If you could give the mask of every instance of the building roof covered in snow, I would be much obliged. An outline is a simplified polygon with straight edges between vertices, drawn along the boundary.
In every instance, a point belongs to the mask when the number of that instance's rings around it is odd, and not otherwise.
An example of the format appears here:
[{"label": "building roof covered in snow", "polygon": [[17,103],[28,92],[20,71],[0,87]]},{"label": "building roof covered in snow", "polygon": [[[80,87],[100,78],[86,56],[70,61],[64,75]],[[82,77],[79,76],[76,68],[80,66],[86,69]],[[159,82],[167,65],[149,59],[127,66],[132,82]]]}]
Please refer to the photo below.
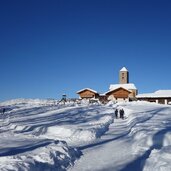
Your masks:
[{"label": "building roof covered in snow", "polygon": [[96,94],[98,93],[98,92],[92,89],[88,88],[83,88],[85,89],[82,89],[78,91],[77,90],[77,94],[78,94],[86,90],[88,90]]},{"label": "building roof covered in snow", "polygon": [[120,90],[124,90],[129,93],[131,93],[131,91],[129,91],[129,90],[124,88],[120,86],[121,87],[115,88],[117,89],[112,89],[105,93],[107,95],[111,93],[112,92]]},{"label": "building roof covered in snow", "polygon": [[171,90],[159,90],[157,91],[156,91],[153,93],[139,94],[135,97],[139,98],[162,98],[171,97]]},{"label": "building roof covered in snow", "polygon": [[111,84],[109,88],[110,91],[113,90],[117,89],[121,87],[128,90],[136,90],[137,89],[133,83],[129,83],[127,84]]}]

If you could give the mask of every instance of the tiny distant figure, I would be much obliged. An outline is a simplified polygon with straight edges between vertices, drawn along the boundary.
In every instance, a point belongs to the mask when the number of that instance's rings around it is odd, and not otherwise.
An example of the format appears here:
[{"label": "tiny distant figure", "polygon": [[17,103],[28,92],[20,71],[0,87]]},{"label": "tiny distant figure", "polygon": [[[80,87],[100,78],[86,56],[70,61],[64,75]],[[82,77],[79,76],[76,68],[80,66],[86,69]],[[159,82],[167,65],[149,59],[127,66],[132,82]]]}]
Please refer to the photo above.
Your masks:
[{"label": "tiny distant figure", "polygon": [[122,118],[122,109],[119,110],[120,118]]},{"label": "tiny distant figure", "polygon": [[5,108],[2,109],[2,114],[5,114]]},{"label": "tiny distant figure", "polygon": [[122,118],[123,120],[125,116],[124,115],[125,113],[123,109],[122,110]]},{"label": "tiny distant figure", "polygon": [[124,119],[124,113],[125,113],[123,109],[121,109],[120,112],[120,118],[123,119]]},{"label": "tiny distant figure", "polygon": [[118,117],[118,109],[115,110],[115,116],[117,120]]}]

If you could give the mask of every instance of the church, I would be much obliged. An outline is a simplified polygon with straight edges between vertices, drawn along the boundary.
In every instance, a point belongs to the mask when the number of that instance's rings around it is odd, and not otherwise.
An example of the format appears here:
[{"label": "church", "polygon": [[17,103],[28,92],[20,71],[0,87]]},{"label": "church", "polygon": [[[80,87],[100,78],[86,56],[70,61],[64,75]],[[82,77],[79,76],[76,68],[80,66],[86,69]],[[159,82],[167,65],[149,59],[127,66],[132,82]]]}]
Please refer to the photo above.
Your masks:
[{"label": "church", "polygon": [[98,99],[103,102],[108,101],[119,102],[126,101],[124,102],[136,100],[136,96],[138,92],[137,88],[136,87],[133,83],[129,83],[129,72],[124,66],[119,72],[119,83],[117,84],[112,84],[109,86],[109,90],[105,93],[101,94],[94,90],[89,88],[85,88],[79,91],[77,91],[77,93],[81,99]]},{"label": "church", "polygon": [[132,101],[136,99],[136,94],[137,96],[138,91],[136,87],[133,83],[129,83],[129,74],[128,70],[124,67],[119,71],[119,84],[111,84],[109,87],[109,91],[104,94],[106,95],[108,100],[111,100],[115,102],[124,101]]}]

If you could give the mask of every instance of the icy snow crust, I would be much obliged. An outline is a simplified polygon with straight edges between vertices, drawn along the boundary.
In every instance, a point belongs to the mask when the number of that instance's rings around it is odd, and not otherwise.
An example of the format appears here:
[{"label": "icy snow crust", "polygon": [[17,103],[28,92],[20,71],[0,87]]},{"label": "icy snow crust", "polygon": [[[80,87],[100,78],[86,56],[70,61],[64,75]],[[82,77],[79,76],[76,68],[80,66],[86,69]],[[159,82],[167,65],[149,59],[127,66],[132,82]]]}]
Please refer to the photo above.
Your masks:
[{"label": "icy snow crust", "polygon": [[[5,115],[0,114],[0,132],[1,136],[0,143],[0,170],[4,171],[11,170],[18,171],[22,170],[29,171],[43,171],[54,170],[62,171],[66,170],[79,171],[98,171],[102,170],[121,171],[137,171],[141,170],[148,171],[170,171],[171,167],[170,163],[171,157],[171,107],[169,106],[145,102],[140,102],[122,103],[114,104],[110,103],[106,105],[93,105],[68,103],[64,105],[56,105],[59,103],[53,100],[25,99],[19,99],[1,103],[0,106],[7,108]],[[115,119],[114,112],[116,108],[120,109],[123,108],[125,112],[125,119]]]}]

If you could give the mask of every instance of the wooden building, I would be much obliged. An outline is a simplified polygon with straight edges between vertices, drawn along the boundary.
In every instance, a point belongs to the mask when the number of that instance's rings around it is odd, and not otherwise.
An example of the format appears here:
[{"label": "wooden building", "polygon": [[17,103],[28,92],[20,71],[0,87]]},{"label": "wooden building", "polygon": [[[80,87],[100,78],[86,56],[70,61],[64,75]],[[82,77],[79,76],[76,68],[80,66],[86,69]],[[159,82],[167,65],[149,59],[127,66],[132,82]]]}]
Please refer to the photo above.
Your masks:
[{"label": "wooden building", "polygon": [[159,90],[153,93],[139,94],[136,96],[137,100],[144,101],[153,102],[161,104],[170,104],[171,102],[171,90]]},{"label": "wooden building", "polygon": [[129,99],[134,100],[135,99],[138,92],[138,91],[134,84],[133,83],[130,83],[126,84],[116,84],[110,85],[109,89],[110,91],[115,90],[122,87],[124,89],[128,90],[130,92],[129,95]]},{"label": "wooden building", "polygon": [[98,99],[99,97],[99,93],[98,95],[97,91],[94,90],[89,88],[85,88],[81,90],[76,93],[79,94],[80,98],[83,99]]},{"label": "wooden building", "polygon": [[129,97],[129,96],[131,93],[132,92],[122,87],[119,87],[119,88],[111,90],[106,93],[107,99],[115,102],[125,101],[125,102],[130,100]]}]

